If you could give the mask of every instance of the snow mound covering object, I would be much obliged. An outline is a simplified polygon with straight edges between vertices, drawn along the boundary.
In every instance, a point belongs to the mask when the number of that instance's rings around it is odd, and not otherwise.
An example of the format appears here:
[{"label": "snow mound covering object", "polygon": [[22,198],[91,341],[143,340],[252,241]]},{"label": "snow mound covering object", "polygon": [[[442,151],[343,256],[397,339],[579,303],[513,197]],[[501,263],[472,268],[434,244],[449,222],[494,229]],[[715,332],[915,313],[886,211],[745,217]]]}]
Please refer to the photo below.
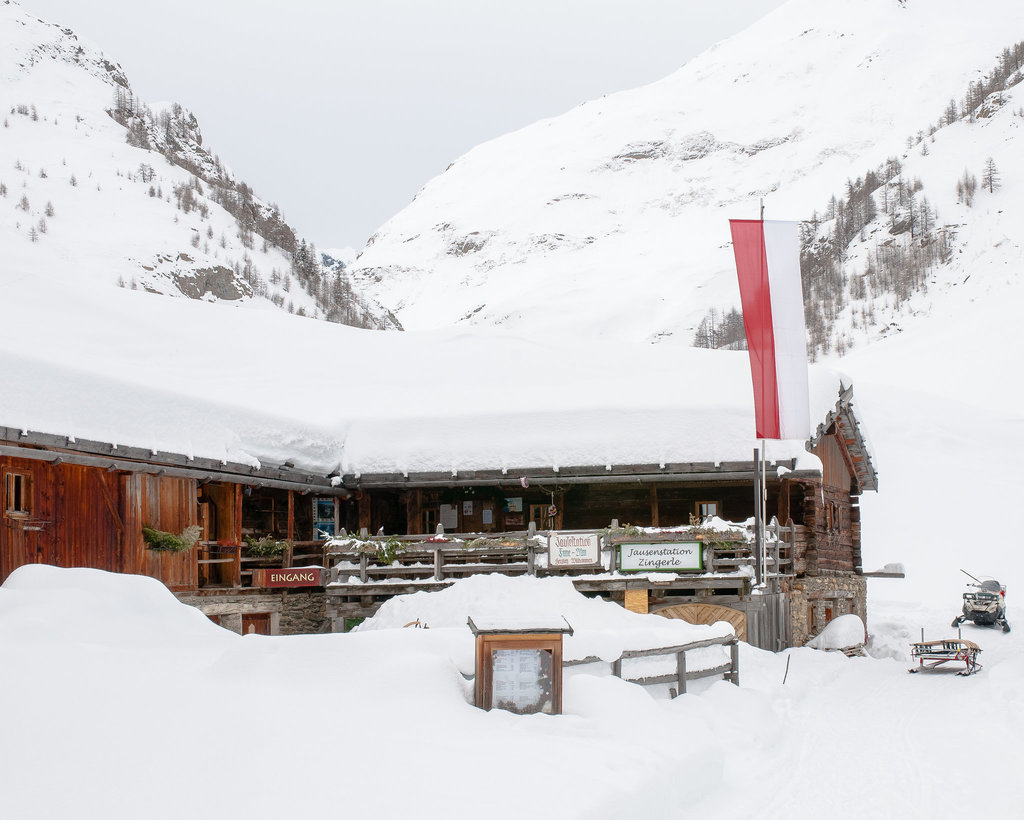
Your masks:
[{"label": "snow mound covering object", "polygon": [[856,614],[846,614],[838,617],[829,622],[819,635],[807,643],[807,646],[817,649],[826,650],[837,650],[865,644],[866,635],[864,622]]},{"label": "snow mound covering object", "polygon": [[16,569],[0,587],[0,640],[117,646],[185,645],[220,640],[230,641],[238,636],[216,625],[197,609],[179,602],[162,583],[151,577],[120,574],[85,568],[63,568],[33,563]]},{"label": "snow mound covering object", "polygon": [[[614,603],[579,594],[569,578],[510,577],[499,575],[479,575],[461,579],[443,590],[398,596],[385,602],[376,614],[355,629],[360,632],[398,628],[417,620],[431,628],[462,628],[469,634],[467,621],[502,620],[524,624],[532,618],[543,625],[563,616],[575,633],[564,637],[564,657],[568,660],[594,656],[609,661],[617,659],[623,650],[665,647],[734,634],[732,626],[724,622],[708,625],[693,625],[684,621],[634,613]],[[717,659],[724,650],[713,647],[699,651]],[[696,662],[699,656],[696,651],[691,659]]]}]

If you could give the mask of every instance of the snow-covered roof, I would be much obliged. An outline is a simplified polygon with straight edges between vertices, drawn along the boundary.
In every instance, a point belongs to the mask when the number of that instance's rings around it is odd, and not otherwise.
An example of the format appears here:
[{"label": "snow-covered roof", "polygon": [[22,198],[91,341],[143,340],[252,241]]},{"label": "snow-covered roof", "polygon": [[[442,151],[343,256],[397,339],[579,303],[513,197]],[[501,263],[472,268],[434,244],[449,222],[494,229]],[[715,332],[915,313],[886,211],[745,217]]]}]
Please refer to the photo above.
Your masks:
[{"label": "snow-covered roof", "polygon": [[[85,288],[58,301],[47,298],[46,287],[34,281],[16,283],[17,295],[0,305],[0,355],[5,381],[0,397],[0,425],[24,431],[86,439],[166,453],[260,467],[291,463],[295,469],[322,476],[334,473],[352,477],[479,471],[558,470],[587,467],[748,463],[756,446],[748,360],[745,353],[701,350],[675,343],[626,345],[599,341],[539,340],[487,330],[404,333],[364,331],[268,311],[262,314],[222,304],[196,302],[119,289],[99,293]],[[812,419],[823,420],[835,406],[844,378],[833,370],[811,367]],[[768,442],[767,458],[796,469],[820,469],[801,441]]]}]

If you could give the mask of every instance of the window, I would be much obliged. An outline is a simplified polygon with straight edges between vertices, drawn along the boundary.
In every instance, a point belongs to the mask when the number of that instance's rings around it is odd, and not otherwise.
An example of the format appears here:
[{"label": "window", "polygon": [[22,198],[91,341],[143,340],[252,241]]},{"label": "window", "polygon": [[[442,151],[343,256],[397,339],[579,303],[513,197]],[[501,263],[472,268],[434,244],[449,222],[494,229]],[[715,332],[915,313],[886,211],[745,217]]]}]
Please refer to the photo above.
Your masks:
[{"label": "window", "polygon": [[832,599],[826,599],[820,601],[814,602],[809,606],[810,612],[811,634],[816,636],[833,618],[837,602]]},{"label": "window", "polygon": [[31,514],[32,505],[31,490],[31,475],[8,472],[5,476],[5,510],[8,515],[16,515],[27,516]]},{"label": "window", "polygon": [[703,521],[711,517],[719,516],[719,506],[717,501],[698,501],[695,505],[697,517]]},{"label": "window", "polygon": [[826,527],[828,532],[836,532],[841,530],[842,519],[841,512],[841,508],[836,502],[826,502],[825,508],[826,516]]},{"label": "window", "polygon": [[552,521],[549,515],[550,505],[546,504],[529,504],[529,521],[535,522],[538,530],[549,530],[552,524]]}]

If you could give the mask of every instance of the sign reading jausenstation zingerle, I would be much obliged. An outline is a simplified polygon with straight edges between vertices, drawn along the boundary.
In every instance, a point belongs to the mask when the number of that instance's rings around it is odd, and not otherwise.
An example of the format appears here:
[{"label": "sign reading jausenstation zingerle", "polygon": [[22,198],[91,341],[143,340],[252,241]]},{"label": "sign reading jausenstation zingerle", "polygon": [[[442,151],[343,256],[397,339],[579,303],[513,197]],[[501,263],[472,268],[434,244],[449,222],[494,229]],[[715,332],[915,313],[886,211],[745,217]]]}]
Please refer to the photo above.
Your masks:
[{"label": "sign reading jausenstation zingerle", "polygon": [[596,534],[580,534],[552,532],[549,536],[548,545],[549,550],[548,555],[549,566],[555,567],[596,566],[600,564],[600,536]]},{"label": "sign reading jausenstation zingerle", "polygon": [[677,572],[703,571],[702,543],[697,541],[676,542],[626,543],[620,544],[619,569],[624,572],[647,572],[654,571]]}]

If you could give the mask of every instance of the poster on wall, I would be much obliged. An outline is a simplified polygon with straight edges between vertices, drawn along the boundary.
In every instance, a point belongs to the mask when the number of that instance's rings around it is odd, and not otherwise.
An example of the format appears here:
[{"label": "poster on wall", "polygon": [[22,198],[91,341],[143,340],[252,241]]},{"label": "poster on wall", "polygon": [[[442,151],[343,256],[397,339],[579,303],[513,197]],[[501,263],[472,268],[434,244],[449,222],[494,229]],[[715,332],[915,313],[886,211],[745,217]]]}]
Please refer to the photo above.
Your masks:
[{"label": "poster on wall", "polygon": [[548,539],[548,551],[549,567],[597,566],[600,562],[600,534],[571,534],[552,532]]},{"label": "poster on wall", "polygon": [[334,521],[335,513],[335,502],[333,498],[325,498],[321,497],[314,500],[314,519],[317,521]]},{"label": "poster on wall", "polygon": [[335,499],[330,497],[318,497],[313,499],[313,536],[315,540],[332,538],[335,534]]},{"label": "poster on wall", "polygon": [[468,516],[473,515],[473,506],[474,502],[471,500],[464,500],[462,503],[462,509],[463,515]]},{"label": "poster on wall", "polygon": [[440,523],[446,531],[457,531],[459,524],[459,518],[457,506],[450,504],[440,504],[439,514]]},{"label": "poster on wall", "polygon": [[505,513],[523,513],[523,501],[522,497],[511,497],[513,498],[505,497]]},{"label": "poster on wall", "polygon": [[687,542],[623,543],[619,545],[620,552],[619,569],[623,572],[691,572],[703,570],[702,543],[695,541]]}]

